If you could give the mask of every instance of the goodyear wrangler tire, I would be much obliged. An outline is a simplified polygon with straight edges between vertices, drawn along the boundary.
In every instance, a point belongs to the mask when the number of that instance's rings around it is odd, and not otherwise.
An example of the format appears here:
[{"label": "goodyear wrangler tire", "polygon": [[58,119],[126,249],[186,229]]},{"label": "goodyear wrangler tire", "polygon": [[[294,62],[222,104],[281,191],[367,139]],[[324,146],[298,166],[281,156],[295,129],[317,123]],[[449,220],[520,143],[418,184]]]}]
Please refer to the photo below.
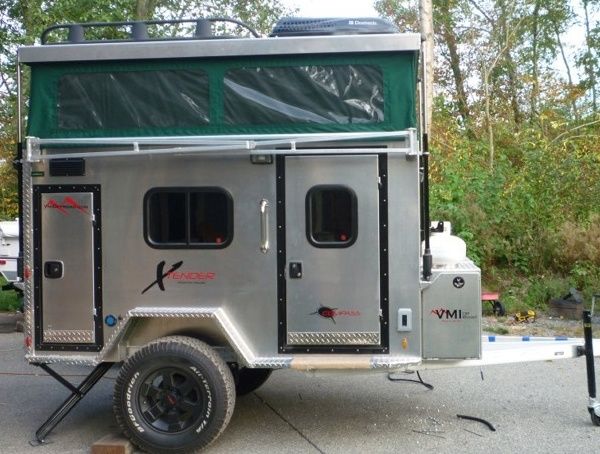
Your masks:
[{"label": "goodyear wrangler tire", "polygon": [[173,336],[159,339],[148,344],[129,358],[123,365],[116,381],[113,408],[117,422],[125,434],[136,445],[149,453],[184,453],[195,452],[207,446],[221,434],[229,422],[235,403],[235,384],[229,367],[215,351],[206,344],[196,339],[180,336]]}]

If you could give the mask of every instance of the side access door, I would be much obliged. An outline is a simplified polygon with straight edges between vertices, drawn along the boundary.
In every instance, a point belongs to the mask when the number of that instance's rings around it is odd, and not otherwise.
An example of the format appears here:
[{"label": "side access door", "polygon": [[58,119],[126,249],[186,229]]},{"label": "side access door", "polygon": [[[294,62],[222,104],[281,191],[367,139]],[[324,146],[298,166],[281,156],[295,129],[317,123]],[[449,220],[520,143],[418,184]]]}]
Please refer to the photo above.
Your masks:
[{"label": "side access door", "polygon": [[349,351],[354,352],[387,351],[387,241],[385,156],[371,155],[285,156],[278,164],[278,228],[280,324],[280,352],[306,352],[315,353]]},{"label": "side access door", "polygon": [[36,348],[40,350],[79,351],[98,351],[102,347],[101,260],[100,186],[76,185],[34,186],[34,280],[35,336]]}]

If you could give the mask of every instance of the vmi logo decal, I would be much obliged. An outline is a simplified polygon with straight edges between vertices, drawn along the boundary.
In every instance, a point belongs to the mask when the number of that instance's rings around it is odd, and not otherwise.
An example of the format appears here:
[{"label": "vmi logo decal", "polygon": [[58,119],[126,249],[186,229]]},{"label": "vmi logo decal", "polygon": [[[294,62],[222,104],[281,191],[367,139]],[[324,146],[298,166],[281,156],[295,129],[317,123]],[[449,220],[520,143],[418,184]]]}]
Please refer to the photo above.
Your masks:
[{"label": "vmi logo decal", "polygon": [[469,312],[461,309],[451,309],[440,307],[431,310],[430,315],[435,316],[442,321],[459,321],[467,319],[474,319],[478,316],[473,315]]}]

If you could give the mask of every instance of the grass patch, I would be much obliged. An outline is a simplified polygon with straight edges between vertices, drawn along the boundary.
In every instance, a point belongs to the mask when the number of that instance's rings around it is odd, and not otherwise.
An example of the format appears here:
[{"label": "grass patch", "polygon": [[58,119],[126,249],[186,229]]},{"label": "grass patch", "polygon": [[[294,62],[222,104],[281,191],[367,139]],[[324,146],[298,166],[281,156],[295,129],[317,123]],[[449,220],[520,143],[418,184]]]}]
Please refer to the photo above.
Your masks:
[{"label": "grass patch", "polygon": [[[17,310],[21,305],[21,298],[15,290],[0,291],[0,311],[8,311],[12,312]],[[5,279],[0,276],[0,287],[7,283]]]},{"label": "grass patch", "polygon": [[484,328],[486,329],[484,330],[487,332],[495,333],[493,334],[505,335],[509,334],[509,330],[507,328],[499,326],[492,326]]}]

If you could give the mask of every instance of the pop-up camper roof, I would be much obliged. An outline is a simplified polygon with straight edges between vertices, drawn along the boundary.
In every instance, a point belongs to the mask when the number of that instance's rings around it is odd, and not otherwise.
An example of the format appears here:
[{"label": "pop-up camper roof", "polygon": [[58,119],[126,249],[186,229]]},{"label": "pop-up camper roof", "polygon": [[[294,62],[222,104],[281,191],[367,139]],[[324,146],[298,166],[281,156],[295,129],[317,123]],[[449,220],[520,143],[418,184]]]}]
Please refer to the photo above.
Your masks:
[{"label": "pop-up camper roof", "polygon": [[348,25],[312,24],[302,37],[297,22],[279,24],[279,36],[266,38],[152,40],[63,42],[20,48],[19,60],[31,67],[32,80],[28,135],[40,138],[61,138],[244,134],[399,131],[415,127],[417,62],[420,40],[417,34],[390,33],[389,27],[364,20],[356,25],[358,34],[337,35],[351,32]]}]

